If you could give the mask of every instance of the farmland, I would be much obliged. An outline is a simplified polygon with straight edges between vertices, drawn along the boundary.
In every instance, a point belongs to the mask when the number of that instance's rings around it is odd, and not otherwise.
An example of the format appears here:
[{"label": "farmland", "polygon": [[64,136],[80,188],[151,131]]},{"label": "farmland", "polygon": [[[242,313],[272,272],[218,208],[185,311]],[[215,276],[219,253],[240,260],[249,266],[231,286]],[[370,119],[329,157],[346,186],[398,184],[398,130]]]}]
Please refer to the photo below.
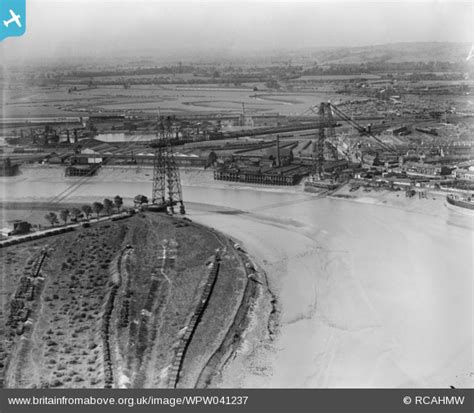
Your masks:
[{"label": "farmland", "polygon": [[91,113],[101,113],[128,112],[132,113],[147,112],[156,113],[159,107],[161,111],[179,114],[194,113],[216,112],[237,114],[241,112],[243,102],[248,112],[256,114],[271,112],[277,112],[287,115],[297,115],[316,102],[338,97],[334,92],[326,91],[311,93],[284,93],[272,91],[260,92],[255,92],[250,88],[235,88],[203,87],[185,87],[181,85],[153,86],[138,85],[130,89],[125,89],[119,86],[102,86],[68,94],[67,87],[54,88],[46,87],[24,90],[8,90],[9,96],[8,103],[1,108],[6,118],[14,117],[67,116],[87,116]]}]

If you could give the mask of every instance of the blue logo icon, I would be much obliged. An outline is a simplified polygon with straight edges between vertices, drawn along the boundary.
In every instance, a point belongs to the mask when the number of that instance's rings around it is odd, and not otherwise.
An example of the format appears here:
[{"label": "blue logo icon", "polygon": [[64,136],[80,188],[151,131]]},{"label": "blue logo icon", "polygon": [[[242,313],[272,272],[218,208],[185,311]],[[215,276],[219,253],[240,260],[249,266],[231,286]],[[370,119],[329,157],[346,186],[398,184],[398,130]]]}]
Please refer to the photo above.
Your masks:
[{"label": "blue logo icon", "polygon": [[26,0],[0,0],[0,41],[8,37],[20,36],[24,34],[26,29]]}]

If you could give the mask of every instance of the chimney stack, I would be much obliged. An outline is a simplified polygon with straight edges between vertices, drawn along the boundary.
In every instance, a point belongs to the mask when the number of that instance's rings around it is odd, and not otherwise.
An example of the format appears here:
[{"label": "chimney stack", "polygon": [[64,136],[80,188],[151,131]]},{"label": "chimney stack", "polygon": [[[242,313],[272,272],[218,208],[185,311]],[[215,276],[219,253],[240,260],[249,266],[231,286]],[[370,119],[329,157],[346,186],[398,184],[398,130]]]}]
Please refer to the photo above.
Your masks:
[{"label": "chimney stack", "polygon": [[281,166],[280,149],[280,138],[278,134],[277,137],[277,166],[279,167]]}]

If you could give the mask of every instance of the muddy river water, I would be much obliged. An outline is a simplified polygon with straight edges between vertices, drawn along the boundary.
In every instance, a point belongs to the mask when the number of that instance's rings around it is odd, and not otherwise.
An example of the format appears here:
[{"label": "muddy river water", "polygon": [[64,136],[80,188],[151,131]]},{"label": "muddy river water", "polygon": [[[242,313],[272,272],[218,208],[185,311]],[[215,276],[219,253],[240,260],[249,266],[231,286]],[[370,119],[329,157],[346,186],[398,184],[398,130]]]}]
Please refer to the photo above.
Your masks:
[{"label": "muddy river water", "polygon": [[[320,198],[306,193],[218,187],[207,181],[200,184],[184,180],[183,189],[188,215],[191,219],[222,231],[241,241],[259,267],[267,273],[271,290],[276,294],[281,312],[279,331],[272,345],[263,350],[260,343],[249,341],[243,350],[248,356],[248,365],[244,365],[234,384],[227,378],[225,384],[249,387],[447,387],[472,387],[473,312],[472,253],[474,228],[472,215],[466,215],[448,208],[442,200],[406,200],[407,207],[359,203],[341,199]],[[2,177],[2,200],[47,200],[67,187],[61,171],[36,169],[9,180]],[[70,200],[119,195],[127,197],[150,192],[151,171],[134,175],[111,173],[96,177],[71,195]]]}]

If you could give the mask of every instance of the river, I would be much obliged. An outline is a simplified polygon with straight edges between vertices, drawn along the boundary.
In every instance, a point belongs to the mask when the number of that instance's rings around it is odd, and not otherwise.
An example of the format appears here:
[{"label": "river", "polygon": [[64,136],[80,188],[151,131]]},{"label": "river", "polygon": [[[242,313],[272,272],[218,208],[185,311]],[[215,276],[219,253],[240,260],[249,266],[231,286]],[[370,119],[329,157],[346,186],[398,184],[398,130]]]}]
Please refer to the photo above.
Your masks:
[{"label": "river", "polygon": [[[339,199],[321,198],[295,190],[291,192],[219,186],[203,178],[201,184],[186,177],[182,186],[188,216],[196,221],[215,228],[239,240],[268,276],[270,288],[277,296],[281,312],[279,333],[272,344],[247,341],[241,350],[239,365],[231,365],[223,375],[223,384],[227,386],[260,387],[386,387],[472,387],[473,302],[472,257],[474,227],[472,217],[447,208],[441,200],[406,199],[406,207],[360,203]],[[115,170],[96,177],[73,194],[71,199],[81,200],[88,196],[104,197],[118,194],[127,197],[151,191],[151,171],[126,172]],[[3,178],[3,199],[48,199],[66,187],[62,173],[55,169],[35,169],[12,179]]]}]

